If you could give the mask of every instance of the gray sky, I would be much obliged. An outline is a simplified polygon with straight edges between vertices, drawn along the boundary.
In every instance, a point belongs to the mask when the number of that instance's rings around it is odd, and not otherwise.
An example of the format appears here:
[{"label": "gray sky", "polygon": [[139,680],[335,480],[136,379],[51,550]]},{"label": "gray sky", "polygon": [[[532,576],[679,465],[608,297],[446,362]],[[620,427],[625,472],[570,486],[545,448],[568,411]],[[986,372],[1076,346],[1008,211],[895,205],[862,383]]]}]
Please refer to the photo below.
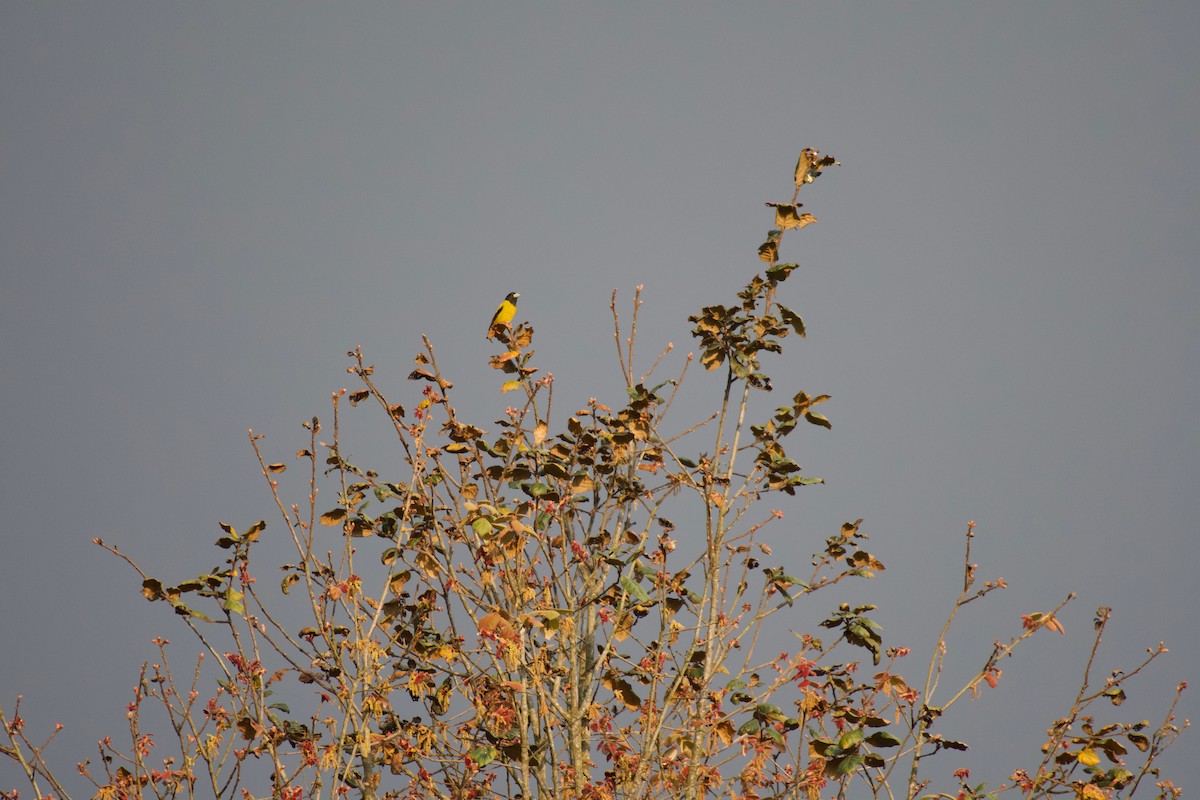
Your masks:
[{"label": "gray sky", "polygon": [[[217,520],[244,526],[273,512],[244,436],[252,426],[281,459],[303,445],[302,419],[327,414],[329,392],[346,383],[344,352],[360,342],[400,402],[420,391],[403,380],[423,332],[431,337],[472,418],[490,423],[503,408],[481,333],[500,296],[516,289],[564,409],[594,396],[620,401],[607,307],[610,291],[646,284],[641,334],[646,359],[666,342],[691,350],[687,314],[730,297],[760,265],[754,254],[773,218],[762,203],[790,198],[790,171],[802,146],[833,152],[843,163],[802,194],[821,223],[785,239],[784,256],[804,266],[784,292],[811,332],[772,368],[780,399],[798,389],[829,393],[833,431],[806,433],[798,460],[830,483],[805,492],[774,536],[807,554],[843,521],[860,517],[888,571],[854,596],[881,604],[886,643],[928,650],[960,580],[962,531],[970,518],[979,524],[974,560],[1013,587],[967,617],[951,645],[962,671],[981,663],[992,640],[1015,633],[1019,614],[1046,609],[1075,589],[1065,638],[1042,635],[1005,667],[1005,681],[942,729],[971,739],[974,777],[995,782],[1033,761],[1046,726],[1068,706],[1086,654],[1095,606],[1116,608],[1100,671],[1130,665],[1161,639],[1173,652],[1132,694],[1128,714],[1156,718],[1179,679],[1200,680],[1193,577],[1200,560],[1196,506],[1200,381],[1200,51],[1200,4],[1094,2],[739,4],[6,3],[0,13],[0,339],[5,411],[0,637],[4,651],[0,704],[23,692],[29,726],[69,723],[55,752],[67,769],[121,725],[131,685],[156,633],[186,639],[166,608],[142,601],[135,574],[88,543],[96,535],[137,554],[153,573],[179,580],[216,561]],[[1166,762],[1166,774],[1194,789],[1200,776],[1194,734]],[[358,451],[386,467],[397,456],[366,440]],[[17,784],[14,770],[0,763],[0,789]],[[1194,691],[1181,716],[1197,716]]]}]

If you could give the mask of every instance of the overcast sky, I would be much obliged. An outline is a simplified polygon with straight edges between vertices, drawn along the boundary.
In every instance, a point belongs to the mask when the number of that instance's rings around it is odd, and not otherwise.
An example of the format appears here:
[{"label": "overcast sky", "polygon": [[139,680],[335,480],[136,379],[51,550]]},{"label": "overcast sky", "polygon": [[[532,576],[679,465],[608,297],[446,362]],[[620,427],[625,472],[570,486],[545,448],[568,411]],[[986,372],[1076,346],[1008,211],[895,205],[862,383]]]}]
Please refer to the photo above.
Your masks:
[{"label": "overcast sky", "polygon": [[[880,604],[886,644],[928,649],[961,579],[961,541],[968,519],[979,523],[974,559],[1013,588],[971,613],[951,648],[963,675],[1026,614],[1079,592],[1063,618],[1068,636],[1041,635],[1005,667],[1005,680],[943,731],[972,741],[962,761],[992,783],[1033,765],[1044,729],[1068,707],[1087,652],[1095,607],[1116,609],[1099,667],[1129,666],[1161,639],[1173,652],[1133,691],[1123,716],[1160,716],[1178,680],[1200,681],[1197,609],[1200,356],[1200,5],[1193,2],[712,3],[4,3],[0,11],[0,351],[3,408],[0,706],[23,692],[29,728],[68,723],[55,752],[68,771],[105,733],[119,733],[130,688],[156,634],[187,638],[166,607],[141,600],[136,574],[88,542],[99,535],[176,581],[214,563],[218,519],[244,526],[273,512],[245,436],[252,426],[281,460],[304,444],[301,420],[328,413],[328,393],[347,383],[345,352],[360,342],[398,402],[420,391],[404,381],[422,333],[430,336],[472,419],[489,424],[504,409],[481,334],[500,297],[515,289],[564,408],[594,397],[620,403],[607,307],[611,290],[646,285],[640,333],[646,358],[667,342],[691,350],[687,314],[731,296],[760,266],[754,252],[773,220],[763,202],[789,199],[791,171],[801,147],[818,147],[843,161],[801,196],[820,223],[785,239],[784,257],[804,265],[783,292],[811,333],[770,366],[780,400],[798,389],[831,394],[832,432],[806,431],[796,457],[829,484],[805,491],[772,535],[804,557],[843,521],[861,518],[888,570],[856,596]],[[1166,762],[1166,774],[1195,791],[1200,774],[1194,734]],[[397,466],[397,456],[366,440],[358,451]],[[0,789],[18,785],[15,770],[0,763]],[[1196,717],[1194,691],[1181,713]]]}]

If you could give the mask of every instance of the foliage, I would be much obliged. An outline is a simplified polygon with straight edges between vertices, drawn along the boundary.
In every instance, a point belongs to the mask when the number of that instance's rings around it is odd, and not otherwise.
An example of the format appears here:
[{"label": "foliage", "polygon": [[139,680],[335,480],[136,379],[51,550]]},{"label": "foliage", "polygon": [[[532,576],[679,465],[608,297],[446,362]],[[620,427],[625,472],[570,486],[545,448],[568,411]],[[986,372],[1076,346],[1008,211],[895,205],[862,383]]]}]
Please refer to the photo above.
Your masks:
[{"label": "foliage", "polygon": [[[101,763],[80,765],[99,798],[202,796],[472,798],[483,797],[632,798],[905,796],[932,792],[922,770],[938,755],[967,747],[936,732],[939,719],[957,702],[999,682],[1001,662],[1038,630],[1063,631],[1056,609],[1027,616],[1010,640],[998,643],[969,681],[947,696],[940,691],[947,633],[961,608],[1005,586],[1002,580],[977,583],[969,526],[962,592],[953,605],[922,683],[913,683],[899,671],[906,648],[886,647],[871,605],[840,604],[813,632],[792,631],[790,651],[764,655],[799,604],[836,583],[873,578],[885,566],[868,551],[860,520],[848,522],[823,541],[802,576],[759,537],[784,515],[764,502],[822,481],[805,473],[784,447],[799,430],[832,425],[817,409],[829,396],[798,391],[766,417],[753,422],[753,397],[774,387],[762,360],[805,332],[804,321],[777,296],[799,265],[778,261],[783,235],[816,222],[795,198],[836,160],[805,149],[797,165],[791,201],[773,204],[776,225],[757,252],[765,265],[728,305],[709,305],[691,318],[701,366],[724,377],[712,416],[672,428],[667,419],[692,361],[689,355],[674,379],[654,379],[670,348],[640,377],[634,368],[640,286],[627,331],[613,301],[614,339],[626,390],[618,405],[593,400],[565,416],[553,406],[554,381],[534,364],[534,329],[524,322],[495,331],[504,350],[489,359],[516,400],[491,429],[460,419],[432,345],[426,339],[409,378],[424,388],[411,411],[384,395],[360,349],[348,354],[361,389],[333,395],[331,440],[316,417],[305,425],[309,442],[295,455],[306,473],[306,502],[289,504],[278,482],[288,465],[270,460],[253,430],[249,436],[295,555],[281,569],[280,595],[259,588],[265,521],[241,530],[222,524],[221,565],[175,585],[147,576],[129,555],[96,541],[139,571],[145,598],[170,605],[201,646],[195,666],[176,667],[166,640],[157,638],[158,662],[144,667],[128,710],[131,747],[101,742]],[[1127,682],[1166,649],[1158,648],[1137,668],[1090,687],[1091,660],[1077,699],[1050,730],[1038,765],[998,787],[958,785],[931,795],[961,798],[1072,793],[1088,798],[1131,796],[1155,775],[1154,762],[1180,733],[1170,709],[1162,723],[1097,723],[1088,710],[1099,701],[1120,705]],[[348,461],[340,431],[346,404],[376,404],[407,464],[403,476],[386,476]],[[23,767],[37,796],[45,783],[60,797],[68,795],[44,758],[45,746],[27,739],[18,708],[1,721],[9,738],[3,752]],[[153,707],[165,722],[168,756],[142,722]],[[1094,656],[1109,615],[1103,608],[1096,618]],[[326,482],[337,488],[335,504],[317,502]]]}]

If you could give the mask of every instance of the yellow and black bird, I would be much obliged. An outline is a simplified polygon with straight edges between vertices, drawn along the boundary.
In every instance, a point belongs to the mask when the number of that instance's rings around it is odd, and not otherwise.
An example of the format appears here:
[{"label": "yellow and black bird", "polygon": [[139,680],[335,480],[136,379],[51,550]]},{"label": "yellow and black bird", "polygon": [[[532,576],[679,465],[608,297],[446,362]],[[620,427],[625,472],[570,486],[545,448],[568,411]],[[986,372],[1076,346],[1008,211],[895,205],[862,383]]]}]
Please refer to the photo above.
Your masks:
[{"label": "yellow and black bird", "polygon": [[518,292],[510,292],[502,302],[492,318],[485,338],[490,339],[494,337],[497,326],[508,326],[515,316],[517,309],[516,305],[517,301],[520,296]]}]

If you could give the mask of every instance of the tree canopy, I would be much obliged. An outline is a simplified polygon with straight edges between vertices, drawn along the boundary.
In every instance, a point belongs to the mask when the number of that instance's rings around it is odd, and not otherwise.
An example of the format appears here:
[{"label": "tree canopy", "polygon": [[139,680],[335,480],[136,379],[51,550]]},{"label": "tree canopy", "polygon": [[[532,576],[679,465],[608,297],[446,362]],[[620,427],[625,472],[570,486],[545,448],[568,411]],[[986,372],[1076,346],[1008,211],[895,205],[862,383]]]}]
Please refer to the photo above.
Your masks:
[{"label": "tree canopy", "polygon": [[[817,221],[796,198],[837,160],[807,148],[796,165],[789,200],[768,203],[775,223],[757,252],[762,265],[728,305],[706,305],[690,318],[700,368],[722,377],[707,416],[676,423],[671,411],[681,393],[701,394],[713,382],[689,383],[690,354],[673,367],[669,346],[644,373],[635,369],[640,286],[623,321],[615,292],[611,304],[621,385],[612,398],[562,412],[553,380],[535,361],[533,325],[515,318],[492,327],[500,350],[489,357],[508,407],[489,426],[460,418],[452,379],[425,338],[408,379],[423,388],[411,408],[385,395],[363,350],[348,353],[357,388],[334,393],[331,422],[306,421],[306,440],[290,463],[269,455],[260,435],[249,436],[274,503],[275,519],[238,527],[221,523],[220,564],[179,582],[154,578],[116,546],[96,541],[138,571],[144,598],[169,605],[195,638],[197,657],[181,661],[165,638],[140,674],[128,709],[129,741],[103,740],[100,761],[79,766],[98,798],[165,797],[562,798],[737,798],[1077,796],[1088,800],[1179,791],[1157,774],[1155,762],[1181,732],[1170,702],[1159,722],[1100,719],[1124,701],[1126,684],[1166,650],[1160,646],[1123,673],[1091,674],[1110,611],[1100,608],[1080,690],[1002,785],[973,784],[961,769],[943,786],[935,766],[969,744],[943,737],[938,723],[956,704],[999,685],[1003,661],[1038,631],[1064,633],[1057,607],[1022,617],[958,686],[943,686],[947,633],[963,607],[1005,587],[1004,580],[982,580],[970,558],[975,523],[967,524],[961,593],[950,601],[934,653],[913,670],[909,648],[886,645],[872,605],[837,602],[811,631],[796,629],[797,609],[820,609],[814,596],[834,585],[872,579],[886,567],[870,550],[862,520],[846,521],[798,565],[795,552],[775,553],[760,534],[785,518],[773,502],[821,482],[787,453],[799,432],[831,427],[819,391],[790,388],[765,415],[754,398],[776,395],[767,359],[806,333],[803,318],[780,299],[799,264],[780,260],[784,237]],[[346,413],[375,413],[385,420],[406,467],[396,475],[351,462],[339,424]],[[28,737],[19,707],[0,719],[7,736],[4,754],[21,765],[36,795],[70,796],[43,745]],[[290,544],[291,557],[273,564],[261,546],[269,536]],[[304,499],[296,503],[282,482],[300,472]]]}]

